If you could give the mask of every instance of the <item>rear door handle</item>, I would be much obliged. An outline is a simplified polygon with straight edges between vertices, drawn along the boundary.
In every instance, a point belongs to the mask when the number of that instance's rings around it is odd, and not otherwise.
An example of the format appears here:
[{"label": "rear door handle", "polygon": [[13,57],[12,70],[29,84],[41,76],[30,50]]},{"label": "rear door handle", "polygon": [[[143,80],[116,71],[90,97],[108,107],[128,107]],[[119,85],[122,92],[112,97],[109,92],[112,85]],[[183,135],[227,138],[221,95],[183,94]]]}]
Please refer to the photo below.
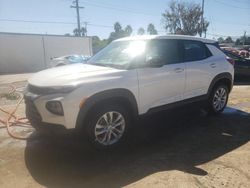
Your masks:
[{"label": "rear door handle", "polygon": [[174,71],[177,73],[183,72],[185,70],[182,68],[176,68]]},{"label": "rear door handle", "polygon": [[215,63],[211,63],[210,66],[211,68],[215,68],[216,66],[216,64]]}]

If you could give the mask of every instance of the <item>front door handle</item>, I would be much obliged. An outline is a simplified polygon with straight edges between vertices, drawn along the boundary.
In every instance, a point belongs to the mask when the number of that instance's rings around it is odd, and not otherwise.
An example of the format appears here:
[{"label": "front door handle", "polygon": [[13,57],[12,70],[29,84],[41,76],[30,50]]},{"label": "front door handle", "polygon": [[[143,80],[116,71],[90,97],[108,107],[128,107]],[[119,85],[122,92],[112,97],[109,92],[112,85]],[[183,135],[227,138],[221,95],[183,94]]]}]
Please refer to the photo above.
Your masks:
[{"label": "front door handle", "polygon": [[216,66],[216,64],[215,63],[211,63],[210,66],[211,68],[215,68]]},{"label": "front door handle", "polygon": [[183,72],[185,70],[182,68],[176,68],[174,71],[177,73]]}]

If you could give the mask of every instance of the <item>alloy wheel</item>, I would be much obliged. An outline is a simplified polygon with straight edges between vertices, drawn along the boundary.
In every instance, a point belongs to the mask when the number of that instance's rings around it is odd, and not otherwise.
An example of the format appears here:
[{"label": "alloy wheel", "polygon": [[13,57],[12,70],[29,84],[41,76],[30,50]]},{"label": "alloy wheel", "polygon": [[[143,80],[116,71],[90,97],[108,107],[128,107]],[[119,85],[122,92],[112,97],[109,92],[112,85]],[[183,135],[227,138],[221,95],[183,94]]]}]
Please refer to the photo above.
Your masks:
[{"label": "alloy wheel", "polygon": [[214,95],[213,100],[213,108],[217,111],[218,111],[222,110],[225,106],[227,101],[227,92],[225,88],[221,87],[217,89]]},{"label": "alloy wheel", "polygon": [[109,111],[111,112],[107,112],[100,117],[95,126],[95,140],[101,144],[104,145],[111,145],[117,143],[123,135],[124,133],[126,124],[125,123],[125,119],[121,113],[114,111]]}]

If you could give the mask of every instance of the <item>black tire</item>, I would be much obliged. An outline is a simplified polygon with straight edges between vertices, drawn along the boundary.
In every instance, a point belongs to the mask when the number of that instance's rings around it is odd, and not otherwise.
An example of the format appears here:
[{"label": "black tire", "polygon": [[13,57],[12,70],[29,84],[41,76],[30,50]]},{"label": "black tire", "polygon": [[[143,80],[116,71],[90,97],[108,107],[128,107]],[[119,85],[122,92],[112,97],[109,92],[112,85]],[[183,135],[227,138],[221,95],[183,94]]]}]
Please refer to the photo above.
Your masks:
[{"label": "black tire", "polygon": [[[131,116],[128,110],[121,105],[117,104],[108,104],[104,103],[106,104],[101,104],[95,107],[92,110],[86,122],[85,132],[88,140],[95,148],[102,150],[112,149],[123,143],[127,140],[128,133],[131,125]],[[107,145],[100,143],[100,139],[97,139],[96,133],[98,120],[99,121],[103,116],[109,112],[116,112],[120,114],[121,114],[125,124],[123,133],[121,137],[115,142]],[[115,115],[118,116],[117,114],[113,114],[114,118],[116,118]],[[111,136],[114,137],[113,133]],[[100,129],[103,130],[103,129],[104,128]]]},{"label": "black tire", "polygon": [[[229,91],[228,87],[224,84],[222,83],[218,83],[220,84],[216,84],[211,93],[207,102],[206,109],[207,107],[207,112],[211,115],[216,115],[220,114],[224,110],[226,106],[228,101]],[[216,108],[215,101],[217,99],[215,99],[218,94],[218,92],[220,92],[221,91],[225,91],[225,103],[224,101],[222,106],[221,104],[221,106]]]}]

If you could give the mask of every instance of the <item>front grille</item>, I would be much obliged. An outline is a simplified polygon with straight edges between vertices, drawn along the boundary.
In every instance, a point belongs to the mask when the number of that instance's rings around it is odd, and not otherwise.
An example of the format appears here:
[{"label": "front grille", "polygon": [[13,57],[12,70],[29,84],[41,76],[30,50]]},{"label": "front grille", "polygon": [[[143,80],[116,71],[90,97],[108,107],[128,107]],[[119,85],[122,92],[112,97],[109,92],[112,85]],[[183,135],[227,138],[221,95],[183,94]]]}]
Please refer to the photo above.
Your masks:
[{"label": "front grille", "polygon": [[75,86],[66,86],[50,87],[40,87],[29,84],[28,83],[27,90],[28,92],[39,95],[58,94],[56,93],[68,93],[72,92],[75,88]]},{"label": "front grille", "polygon": [[23,99],[25,99],[26,109],[26,115],[30,122],[33,127],[36,127],[41,125],[42,121],[42,119],[34,104],[34,103],[30,98],[26,97]]}]

